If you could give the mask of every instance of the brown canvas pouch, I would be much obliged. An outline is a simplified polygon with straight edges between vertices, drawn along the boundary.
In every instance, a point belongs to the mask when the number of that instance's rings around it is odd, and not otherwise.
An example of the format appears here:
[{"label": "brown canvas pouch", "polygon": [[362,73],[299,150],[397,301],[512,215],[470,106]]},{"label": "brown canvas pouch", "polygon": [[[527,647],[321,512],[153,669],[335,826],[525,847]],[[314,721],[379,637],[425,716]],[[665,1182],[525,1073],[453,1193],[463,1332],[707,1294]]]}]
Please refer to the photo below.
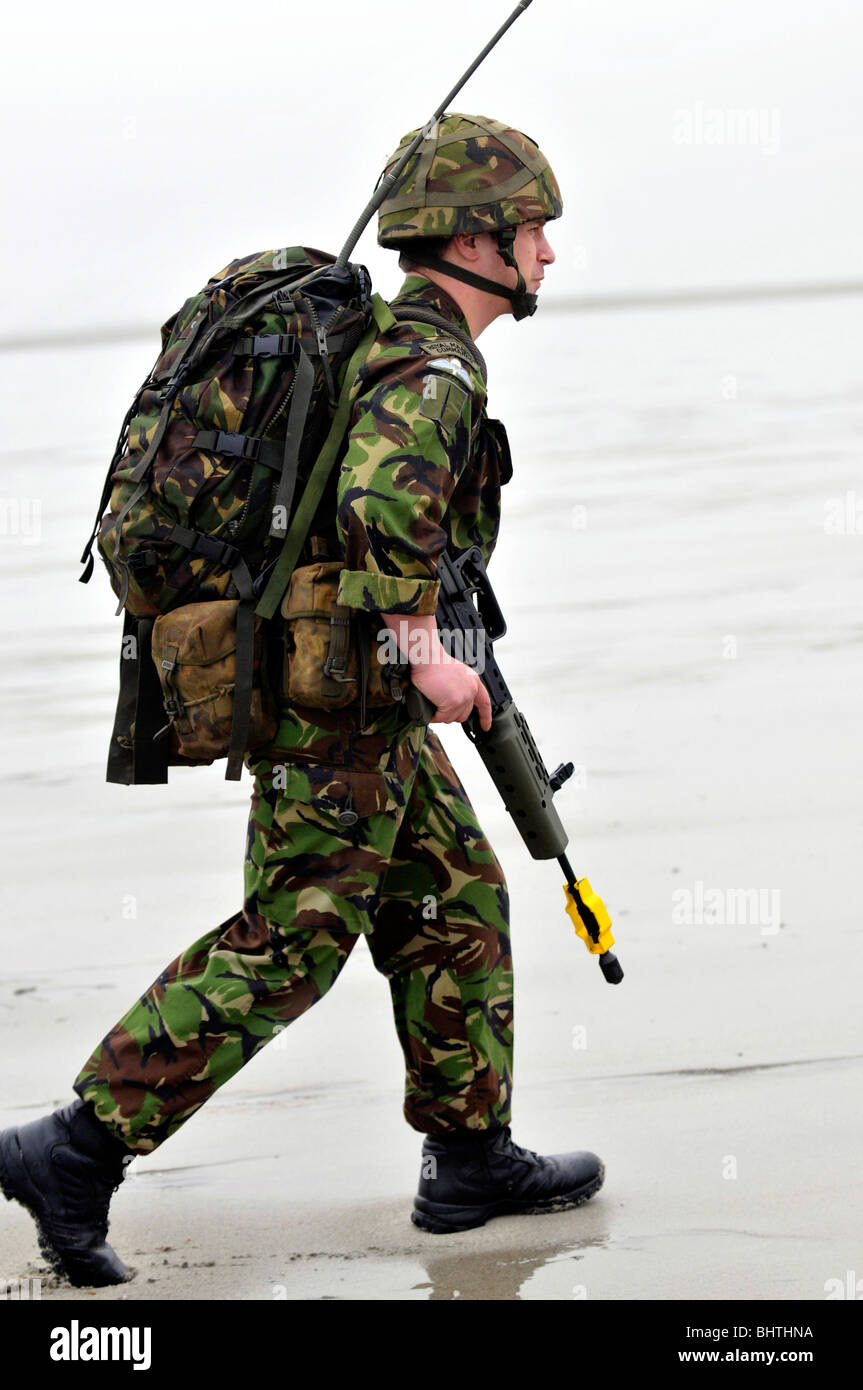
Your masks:
[{"label": "brown canvas pouch", "polygon": [[408,667],[381,662],[377,633],[383,626],[378,614],[366,614],[336,603],[342,560],[321,560],[295,569],[280,609],[285,625],[285,654],[282,691],[291,704],[333,710],[357,703],[375,706],[391,704],[403,698]]},{"label": "brown canvas pouch", "polygon": [[[238,600],[219,599],[186,605],[156,618],[152,631],[152,654],[162,688],[163,699],[171,731],[171,753],[178,763],[210,763],[228,755],[234,707],[234,686],[236,674],[236,633]],[[262,640],[258,621],[255,639],[255,673],[247,748],[251,750],[270,741],[275,736],[278,721],[262,691],[261,674]]]}]

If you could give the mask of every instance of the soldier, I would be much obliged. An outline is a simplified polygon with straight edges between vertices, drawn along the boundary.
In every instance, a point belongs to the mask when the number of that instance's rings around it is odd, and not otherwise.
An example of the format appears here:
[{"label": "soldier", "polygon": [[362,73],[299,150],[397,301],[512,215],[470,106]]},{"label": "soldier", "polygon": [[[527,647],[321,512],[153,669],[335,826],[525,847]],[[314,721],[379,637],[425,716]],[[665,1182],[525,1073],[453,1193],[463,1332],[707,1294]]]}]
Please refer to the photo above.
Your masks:
[{"label": "soldier", "polygon": [[[247,842],[244,909],[202,936],[172,962],[95,1049],[73,1083],[79,1099],[48,1117],[0,1133],[0,1186],[35,1216],[42,1252],[56,1270],[80,1286],[122,1282],[132,1275],[106,1241],[109,1202],[130,1160],[162,1144],[271,1038],[323,996],[335,981],[360,934],[366,935],[376,967],[388,978],[406,1068],[405,1117],[424,1136],[422,1176],[411,1219],[428,1232],[464,1231],[502,1213],[554,1210],[582,1203],[603,1184],[603,1164],[589,1151],[542,1157],[513,1143],[510,1132],[512,1077],[512,984],[506,881],[466,794],[435,733],[411,722],[402,702],[368,711],[359,703],[331,713],[283,702],[275,741],[246,761],[255,778]],[[475,671],[444,651],[435,627],[437,555],[478,545],[487,564],[498,534],[501,487],[511,473],[504,432],[485,413],[485,367],[474,340],[500,314],[530,314],[546,266],[554,260],[544,225],[563,211],[555,176],[533,140],[497,121],[452,114],[435,124],[379,212],[379,242],[397,250],[407,277],[394,303],[437,315],[435,323],[403,321],[379,338],[355,384],[351,419],[335,491],[318,511],[313,553],[344,559],[337,600],[395,635],[410,661],[412,683],[435,705],[437,722],[464,721],[475,707],[485,728],[490,727],[490,701]]]}]

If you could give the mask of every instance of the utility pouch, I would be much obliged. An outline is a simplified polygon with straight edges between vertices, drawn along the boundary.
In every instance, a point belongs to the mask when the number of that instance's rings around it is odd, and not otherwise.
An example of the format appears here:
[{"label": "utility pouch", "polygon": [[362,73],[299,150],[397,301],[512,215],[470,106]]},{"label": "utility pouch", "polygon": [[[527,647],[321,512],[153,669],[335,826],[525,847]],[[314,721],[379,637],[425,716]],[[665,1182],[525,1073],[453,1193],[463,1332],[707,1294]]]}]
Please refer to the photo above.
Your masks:
[{"label": "utility pouch", "polygon": [[345,566],[342,560],[320,560],[294,570],[280,609],[285,628],[285,649],[282,692],[291,704],[333,711],[354,704],[374,706],[388,705],[403,699],[407,684],[408,664],[382,660],[376,634],[382,623],[374,616],[336,603],[340,575]]},{"label": "utility pouch", "polygon": [[[238,600],[219,599],[185,605],[155,619],[152,632],[151,649],[162,692],[168,723],[156,735],[156,739],[170,737],[169,764],[209,764],[230,754],[237,678],[237,644]],[[255,625],[253,671],[248,732],[245,743],[248,752],[271,741],[279,724],[261,679],[262,643],[259,619]]]}]

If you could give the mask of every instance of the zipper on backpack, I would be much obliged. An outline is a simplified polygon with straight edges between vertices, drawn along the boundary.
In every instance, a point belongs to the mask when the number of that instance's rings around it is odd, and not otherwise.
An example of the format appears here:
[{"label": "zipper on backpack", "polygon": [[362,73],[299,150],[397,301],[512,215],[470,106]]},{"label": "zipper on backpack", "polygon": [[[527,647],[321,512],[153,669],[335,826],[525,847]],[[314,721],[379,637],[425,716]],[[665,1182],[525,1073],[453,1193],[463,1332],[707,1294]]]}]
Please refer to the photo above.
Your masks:
[{"label": "zipper on backpack", "polygon": [[337,306],[330,319],[326,331],[322,328],[313,302],[307,296],[301,296],[303,303],[307,306],[308,314],[312,327],[315,333],[317,350],[319,355],[327,387],[328,397],[331,408],[336,405],[336,392],[327,349],[327,337],[344,313],[347,306],[343,305]]},{"label": "zipper on backpack", "polygon": [[294,387],[296,380],[296,373],[290,384],[285,394],[267,425],[265,429],[265,434],[269,432],[273,425],[281,419],[292,396]]}]

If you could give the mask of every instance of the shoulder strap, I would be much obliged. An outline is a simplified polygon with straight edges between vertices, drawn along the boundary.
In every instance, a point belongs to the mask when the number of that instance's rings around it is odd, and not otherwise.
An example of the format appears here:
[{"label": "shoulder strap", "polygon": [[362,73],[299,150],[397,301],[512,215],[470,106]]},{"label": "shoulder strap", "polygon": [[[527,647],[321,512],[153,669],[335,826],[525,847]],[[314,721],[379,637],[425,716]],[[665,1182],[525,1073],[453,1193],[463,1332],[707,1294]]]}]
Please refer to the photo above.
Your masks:
[{"label": "shoulder strap", "polygon": [[458,341],[467,351],[468,362],[480,371],[484,384],[488,379],[486,363],[476,344],[470,336],[450,320],[424,305],[416,306],[400,303],[390,306],[393,317],[399,322],[420,322],[438,328],[448,336]]}]

